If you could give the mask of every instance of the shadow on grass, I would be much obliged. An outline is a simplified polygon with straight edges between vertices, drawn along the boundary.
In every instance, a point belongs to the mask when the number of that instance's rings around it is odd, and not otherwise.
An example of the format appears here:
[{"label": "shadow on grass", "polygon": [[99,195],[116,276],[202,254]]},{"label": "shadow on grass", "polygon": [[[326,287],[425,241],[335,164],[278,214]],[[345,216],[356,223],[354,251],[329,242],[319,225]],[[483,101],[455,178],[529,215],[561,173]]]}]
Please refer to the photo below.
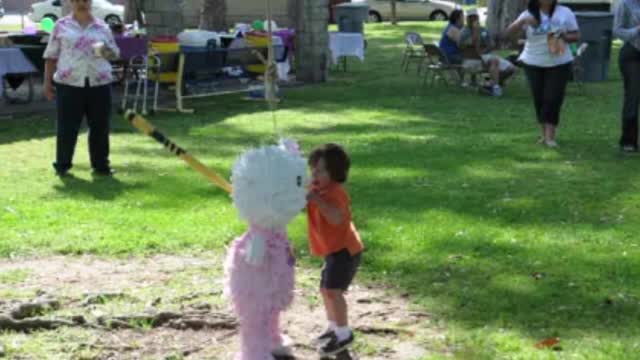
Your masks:
[{"label": "shadow on grass", "polygon": [[[128,164],[119,167],[117,173],[112,177],[93,177],[89,180],[77,177],[71,173],[66,177],[61,178],[61,184],[54,185],[54,190],[64,197],[83,197],[103,201],[110,201],[118,198],[128,192],[145,193],[144,198],[137,207],[154,211],[160,211],[178,208],[190,209],[197,203],[206,198],[209,201],[228,198],[228,194],[216,187],[200,174],[190,170],[186,164],[180,169],[169,172],[164,169],[158,169],[140,164]],[[176,162],[180,167],[180,160],[176,158]]]},{"label": "shadow on grass", "polygon": [[60,178],[62,183],[53,186],[57,192],[70,196],[88,196],[96,200],[105,201],[114,200],[127,190],[143,188],[141,184],[130,184],[122,181],[115,176],[94,176],[91,181],[77,177],[70,173],[69,175]]}]

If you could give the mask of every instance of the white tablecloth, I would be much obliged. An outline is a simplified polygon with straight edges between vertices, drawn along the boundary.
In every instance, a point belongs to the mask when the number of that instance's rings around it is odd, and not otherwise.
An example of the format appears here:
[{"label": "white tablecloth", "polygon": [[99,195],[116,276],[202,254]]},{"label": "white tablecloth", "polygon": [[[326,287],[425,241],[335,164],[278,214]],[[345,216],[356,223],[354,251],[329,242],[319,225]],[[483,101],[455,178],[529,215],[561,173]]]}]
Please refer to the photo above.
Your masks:
[{"label": "white tablecloth", "polygon": [[330,32],[330,48],[332,60],[334,64],[337,64],[340,57],[347,56],[353,56],[358,58],[363,62],[365,57],[364,52],[364,39],[363,34],[357,33]]},{"label": "white tablecloth", "polygon": [[10,47],[8,48],[0,48],[0,93],[2,93],[4,82],[3,77],[8,74],[20,74],[37,72],[37,70],[31,62],[27,59],[19,48]]}]

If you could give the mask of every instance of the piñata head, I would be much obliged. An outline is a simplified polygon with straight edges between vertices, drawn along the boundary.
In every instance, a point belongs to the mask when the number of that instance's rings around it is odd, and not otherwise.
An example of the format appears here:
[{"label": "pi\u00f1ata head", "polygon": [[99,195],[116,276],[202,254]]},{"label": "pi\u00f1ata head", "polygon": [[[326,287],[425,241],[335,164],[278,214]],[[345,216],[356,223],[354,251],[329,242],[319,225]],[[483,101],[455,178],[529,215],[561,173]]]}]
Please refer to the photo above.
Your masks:
[{"label": "pi\u00f1ata head", "polygon": [[267,146],[250,150],[242,154],[236,162],[232,170],[233,198],[234,205],[239,211],[240,217],[250,224],[262,227],[275,229],[285,227],[306,205],[306,190],[308,182],[308,175],[306,162],[299,150],[298,144],[291,140],[282,140],[278,146]]}]

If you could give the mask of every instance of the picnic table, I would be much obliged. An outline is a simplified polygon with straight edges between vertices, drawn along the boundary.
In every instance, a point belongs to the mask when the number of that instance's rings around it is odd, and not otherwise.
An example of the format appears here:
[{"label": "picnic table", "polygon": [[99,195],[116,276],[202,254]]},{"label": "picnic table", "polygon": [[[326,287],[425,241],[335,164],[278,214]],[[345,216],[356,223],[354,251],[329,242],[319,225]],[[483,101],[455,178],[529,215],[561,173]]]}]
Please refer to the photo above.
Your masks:
[{"label": "picnic table", "polygon": [[341,57],[344,61],[344,69],[346,72],[347,62],[347,57],[351,56],[356,57],[361,61],[364,61],[365,57],[365,40],[363,34],[359,33],[335,32],[330,32],[330,39],[329,46],[333,63],[337,65]]},{"label": "picnic table", "polygon": [[0,91],[6,99],[7,97],[6,89],[4,87],[5,80],[11,88],[15,89],[19,87],[25,79],[25,78],[29,80],[29,93],[27,102],[31,101],[33,97],[33,85],[31,77],[33,73],[37,73],[37,69],[25,55],[21,49],[17,47],[9,47],[5,48],[0,48]]}]

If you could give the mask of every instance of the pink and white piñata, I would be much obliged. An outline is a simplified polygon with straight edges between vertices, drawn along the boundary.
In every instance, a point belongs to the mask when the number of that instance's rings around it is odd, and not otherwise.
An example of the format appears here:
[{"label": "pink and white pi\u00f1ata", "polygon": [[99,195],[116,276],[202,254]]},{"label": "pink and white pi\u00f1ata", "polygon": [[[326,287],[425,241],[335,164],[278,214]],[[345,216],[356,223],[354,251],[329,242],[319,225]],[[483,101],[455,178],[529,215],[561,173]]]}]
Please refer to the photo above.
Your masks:
[{"label": "pink and white pi\u00f1ata", "polygon": [[293,299],[295,259],[292,254],[287,235],[287,225],[306,206],[306,188],[308,178],[306,162],[299,152],[297,144],[290,140],[282,140],[279,146],[268,146],[247,151],[235,163],[232,174],[233,200],[241,218],[249,224],[249,229],[245,234],[235,240],[229,249],[225,265],[225,294],[231,301],[240,325],[241,348],[235,360],[272,360],[274,355],[284,355],[291,351],[280,331],[279,321],[280,313],[290,305]]}]

